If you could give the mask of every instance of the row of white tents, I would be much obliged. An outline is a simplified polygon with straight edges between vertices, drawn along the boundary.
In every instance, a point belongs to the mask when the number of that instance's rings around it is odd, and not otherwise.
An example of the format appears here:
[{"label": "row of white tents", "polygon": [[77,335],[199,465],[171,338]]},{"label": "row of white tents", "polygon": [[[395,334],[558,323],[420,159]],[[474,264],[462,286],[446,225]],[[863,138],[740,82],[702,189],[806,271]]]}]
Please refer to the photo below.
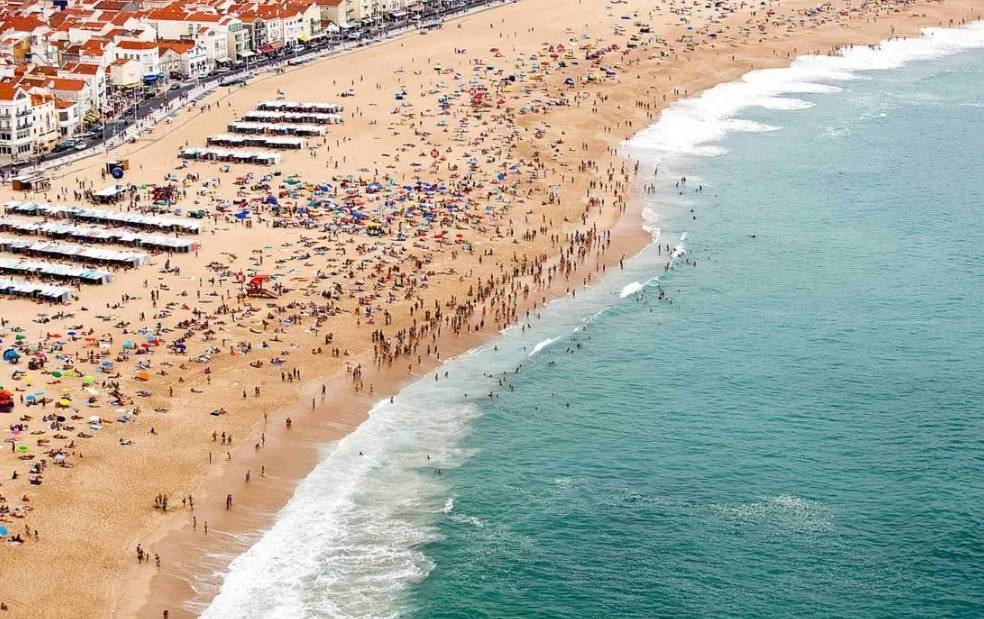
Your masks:
[{"label": "row of white tents", "polygon": [[256,151],[234,150],[222,148],[208,147],[203,148],[195,147],[186,147],[181,149],[179,156],[184,159],[199,160],[208,160],[239,163],[253,163],[263,165],[277,165],[281,160],[281,155],[274,153]]},{"label": "row of white tents", "polygon": [[257,110],[267,111],[310,112],[336,114],[343,111],[343,107],[339,104],[322,102],[302,101],[274,100],[266,100],[260,102],[257,106]]},{"label": "row of white tents", "polygon": [[27,275],[34,275],[52,278],[77,280],[91,284],[105,284],[111,282],[112,274],[108,271],[96,268],[21,259],[0,258],[0,272]]},{"label": "row of white tents", "polygon": [[281,123],[296,123],[326,125],[341,124],[343,121],[341,114],[317,112],[298,112],[263,110],[255,110],[244,113],[242,120],[250,122]]},{"label": "row of white tents", "polygon": [[26,281],[12,280],[4,278],[0,278],[0,294],[4,295],[25,297],[54,302],[64,303],[70,301],[72,294],[72,290],[68,288],[41,283]]},{"label": "row of white tents", "polygon": [[241,120],[226,125],[228,133],[209,136],[204,147],[184,147],[179,152],[179,157],[183,159],[266,165],[278,165],[282,159],[279,154],[244,149],[259,148],[275,150],[302,150],[306,143],[303,136],[319,136],[325,133],[323,126],[343,123],[342,106],[333,103],[268,100],[259,103],[256,109],[245,113]]},{"label": "row of white tents", "polygon": [[304,147],[305,140],[299,137],[285,136],[220,134],[207,137],[206,146],[235,147],[256,147],[274,149],[300,149]]},{"label": "row of white tents", "polygon": [[292,135],[305,136],[319,136],[324,135],[325,130],[322,126],[310,124],[290,123],[264,123],[256,122],[236,121],[227,125],[227,131],[231,133],[242,134]]},{"label": "row of white tents", "polygon": [[17,239],[0,237],[0,249],[8,252],[50,257],[59,259],[86,262],[109,264],[126,267],[137,267],[147,262],[148,257],[146,253],[136,252],[120,251],[104,248],[91,247],[75,244],[60,243],[51,241]]},{"label": "row of white tents", "polygon": [[201,243],[196,240],[156,234],[133,232],[118,228],[108,228],[93,226],[83,226],[51,222],[19,221],[7,218],[0,218],[0,231],[9,231],[23,235],[43,235],[53,238],[65,238],[96,243],[108,243],[135,246],[158,250],[186,253],[199,249]]},{"label": "row of white tents", "polygon": [[32,216],[39,216],[88,222],[109,225],[156,229],[197,234],[202,230],[200,222],[189,219],[120,211],[31,202],[11,201],[5,205],[5,213]]}]

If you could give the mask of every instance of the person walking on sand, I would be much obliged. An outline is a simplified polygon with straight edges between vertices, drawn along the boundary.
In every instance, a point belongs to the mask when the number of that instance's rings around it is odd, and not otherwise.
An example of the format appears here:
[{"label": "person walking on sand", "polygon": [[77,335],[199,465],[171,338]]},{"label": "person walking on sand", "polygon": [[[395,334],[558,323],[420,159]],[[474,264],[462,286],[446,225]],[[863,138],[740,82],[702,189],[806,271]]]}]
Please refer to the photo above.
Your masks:
[{"label": "person walking on sand", "polygon": [[292,428],[292,421],[290,417],[289,416],[286,420],[286,429],[289,430]]},{"label": "person walking on sand", "polygon": [[231,507],[233,500],[232,494],[230,493],[231,494],[227,494],[225,505],[227,511],[231,509]]}]

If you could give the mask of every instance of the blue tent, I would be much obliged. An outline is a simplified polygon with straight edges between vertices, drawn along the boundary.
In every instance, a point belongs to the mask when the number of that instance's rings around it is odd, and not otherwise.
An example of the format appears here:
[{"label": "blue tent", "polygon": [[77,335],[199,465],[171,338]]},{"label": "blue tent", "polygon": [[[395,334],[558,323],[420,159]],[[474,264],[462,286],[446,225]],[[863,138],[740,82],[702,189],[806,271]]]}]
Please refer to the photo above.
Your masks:
[{"label": "blue tent", "polygon": [[12,362],[17,360],[20,358],[20,354],[15,350],[11,348],[4,351],[3,356],[3,360]]}]

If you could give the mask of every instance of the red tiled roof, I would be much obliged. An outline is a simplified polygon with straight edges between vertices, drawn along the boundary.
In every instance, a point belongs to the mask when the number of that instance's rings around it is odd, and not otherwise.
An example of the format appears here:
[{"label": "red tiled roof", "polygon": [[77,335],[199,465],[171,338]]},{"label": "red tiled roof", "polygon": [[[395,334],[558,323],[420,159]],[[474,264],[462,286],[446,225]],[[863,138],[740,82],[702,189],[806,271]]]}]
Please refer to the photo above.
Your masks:
[{"label": "red tiled roof", "polygon": [[148,13],[148,18],[152,20],[163,21],[181,21],[204,22],[218,22],[222,16],[216,14],[200,12],[201,11],[186,11],[181,5],[173,4]]},{"label": "red tiled roof", "polygon": [[10,82],[0,82],[0,100],[6,100],[13,101],[18,91],[23,89],[18,86]]},{"label": "red tiled roof", "polygon": [[83,80],[60,78],[55,78],[50,80],[50,88],[57,90],[69,90],[80,91],[85,87],[85,83]]},{"label": "red tiled roof", "polygon": [[73,65],[67,65],[65,68],[76,74],[93,75],[97,75],[101,68],[99,65],[86,63],[78,63]]},{"label": "red tiled roof", "polygon": [[183,54],[193,50],[195,46],[194,43],[185,41],[163,40],[158,41],[158,45],[161,50],[171,50],[179,54]]},{"label": "red tiled roof", "polygon": [[80,46],[80,52],[84,53],[89,56],[96,57],[102,56],[107,42],[96,39],[91,39]]},{"label": "red tiled roof", "polygon": [[159,46],[156,42],[150,41],[136,41],[124,40],[117,43],[118,48],[128,50],[148,50],[155,49]]},{"label": "red tiled roof", "polygon": [[47,26],[44,22],[33,16],[19,16],[13,15],[8,17],[4,17],[2,22],[0,22],[0,32],[4,32],[8,30],[12,30],[26,32],[31,32],[37,28]]},{"label": "red tiled roof", "polygon": [[94,9],[106,11],[112,11],[117,12],[122,10],[128,3],[117,0],[103,0],[92,6]]}]

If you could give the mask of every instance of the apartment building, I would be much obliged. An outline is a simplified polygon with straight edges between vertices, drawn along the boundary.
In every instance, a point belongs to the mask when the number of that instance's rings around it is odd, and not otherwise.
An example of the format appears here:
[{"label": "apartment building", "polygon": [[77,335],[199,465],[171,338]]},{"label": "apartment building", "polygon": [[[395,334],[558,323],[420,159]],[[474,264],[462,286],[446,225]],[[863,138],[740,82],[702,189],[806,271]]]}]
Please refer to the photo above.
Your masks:
[{"label": "apartment building", "polygon": [[159,44],[155,41],[139,41],[125,40],[117,43],[117,57],[137,62],[142,66],[144,83],[153,84],[163,76],[160,59]]},{"label": "apartment building", "polygon": [[20,160],[29,158],[34,151],[32,125],[32,102],[31,95],[21,86],[8,81],[0,82],[0,157],[9,160]]},{"label": "apartment building", "polygon": [[55,96],[48,94],[31,94],[32,125],[31,130],[32,134],[33,154],[39,155],[50,151],[61,137],[57,106]]}]

